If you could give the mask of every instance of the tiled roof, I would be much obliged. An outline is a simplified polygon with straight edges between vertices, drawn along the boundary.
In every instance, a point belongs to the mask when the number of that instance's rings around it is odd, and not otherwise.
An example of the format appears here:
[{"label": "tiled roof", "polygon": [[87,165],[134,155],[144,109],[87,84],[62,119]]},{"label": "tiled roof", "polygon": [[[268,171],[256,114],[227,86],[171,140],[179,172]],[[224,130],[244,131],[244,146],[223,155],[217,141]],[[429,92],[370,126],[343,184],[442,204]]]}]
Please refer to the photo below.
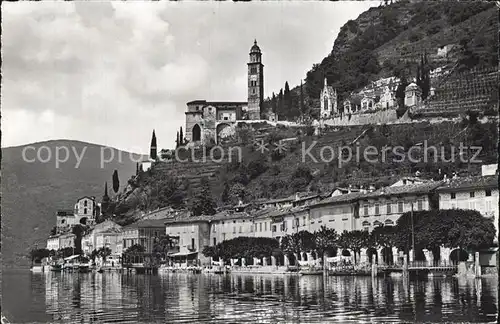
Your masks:
[{"label": "tiled roof", "polygon": [[434,190],[444,183],[441,181],[433,181],[431,182],[422,183],[416,184],[409,184],[400,186],[392,187],[386,187],[379,189],[375,191],[364,194],[362,198],[373,198],[377,197],[398,195],[415,194],[426,194]]},{"label": "tiled roof", "polygon": [[480,176],[460,177],[453,179],[439,187],[437,191],[443,192],[450,191],[462,190],[475,189],[494,188],[498,188],[498,175],[492,175],[490,176]]},{"label": "tiled roof", "polygon": [[322,205],[329,204],[342,203],[346,203],[354,201],[363,197],[365,194],[358,192],[353,192],[355,193],[344,194],[332,197],[329,197],[318,202],[319,203],[313,204],[312,203],[311,208]]},{"label": "tiled roof", "polygon": [[163,219],[153,219],[143,220],[126,226],[126,229],[138,228],[157,227],[164,227],[165,221],[169,220],[169,218],[165,218]]},{"label": "tiled roof", "polygon": [[386,187],[370,192],[363,193],[361,192],[355,192],[348,194],[344,194],[332,197],[329,197],[315,204],[310,206],[313,207],[328,204],[343,203],[347,203],[359,200],[379,197],[388,196],[398,195],[415,194],[426,194],[440,186],[444,182],[440,181],[417,184],[411,184],[394,187]]}]

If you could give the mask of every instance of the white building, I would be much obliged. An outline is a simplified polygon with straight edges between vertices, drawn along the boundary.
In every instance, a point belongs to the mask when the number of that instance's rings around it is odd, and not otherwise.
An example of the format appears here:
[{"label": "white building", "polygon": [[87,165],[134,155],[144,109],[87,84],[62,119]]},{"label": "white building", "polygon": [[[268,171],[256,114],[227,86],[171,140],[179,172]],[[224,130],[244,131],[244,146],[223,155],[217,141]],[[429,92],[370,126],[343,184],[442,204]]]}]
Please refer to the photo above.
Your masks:
[{"label": "white building", "polygon": [[466,209],[477,210],[484,216],[492,219],[496,230],[498,242],[498,226],[499,208],[498,201],[499,197],[498,190],[498,175],[480,176],[452,179],[443,185],[437,190],[439,194],[439,209]]},{"label": "white building", "polygon": [[47,239],[47,250],[52,250],[56,251],[59,250],[60,246],[60,240],[59,235],[55,235],[57,236],[52,236]]},{"label": "white building", "polygon": [[334,113],[338,113],[337,102],[337,93],[335,89],[331,86],[329,86],[327,82],[327,77],[324,80],[324,87],[321,92],[320,99],[321,105],[321,109],[320,114],[321,118],[326,118],[330,117]]}]

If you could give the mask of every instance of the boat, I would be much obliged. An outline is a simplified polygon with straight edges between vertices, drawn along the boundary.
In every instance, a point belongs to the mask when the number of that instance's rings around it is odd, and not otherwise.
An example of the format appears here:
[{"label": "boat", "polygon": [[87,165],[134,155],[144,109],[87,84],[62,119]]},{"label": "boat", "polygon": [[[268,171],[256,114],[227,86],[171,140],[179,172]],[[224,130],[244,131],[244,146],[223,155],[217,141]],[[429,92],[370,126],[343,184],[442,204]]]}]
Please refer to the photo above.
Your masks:
[{"label": "boat", "polygon": [[300,269],[299,272],[300,275],[323,275],[323,271],[322,269],[312,268],[302,268],[304,269]]},{"label": "boat", "polygon": [[321,270],[307,270],[305,271],[299,271],[299,274],[302,275],[323,275],[323,271]]},{"label": "boat", "polygon": [[54,264],[52,265],[51,266],[51,271],[60,272],[62,271],[62,265],[60,264]]},{"label": "boat", "polygon": [[89,264],[80,264],[79,268],[79,272],[82,273],[86,273],[91,271],[91,268]]},{"label": "boat", "polygon": [[43,266],[32,266],[30,269],[31,272],[35,273],[39,273],[43,272]]}]

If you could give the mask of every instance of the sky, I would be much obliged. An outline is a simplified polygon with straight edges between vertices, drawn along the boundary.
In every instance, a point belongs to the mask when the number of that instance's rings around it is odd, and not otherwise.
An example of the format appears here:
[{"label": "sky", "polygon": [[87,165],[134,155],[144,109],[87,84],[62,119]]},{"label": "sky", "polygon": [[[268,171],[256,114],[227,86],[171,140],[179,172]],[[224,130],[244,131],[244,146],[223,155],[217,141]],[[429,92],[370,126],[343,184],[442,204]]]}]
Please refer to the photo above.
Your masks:
[{"label": "sky", "polygon": [[173,148],[178,128],[184,127],[186,102],[197,99],[217,101],[247,101],[247,64],[249,51],[255,38],[263,53],[265,97],[279,91],[287,80],[291,87],[299,84],[311,67],[330,53],[340,28],[350,19],[355,19],[371,6],[379,6],[379,1],[327,2],[278,2],[244,3],[222,2],[2,2],[2,148],[55,139],[71,139],[109,146],[136,153],[148,153],[152,130],[155,129],[159,148]]}]

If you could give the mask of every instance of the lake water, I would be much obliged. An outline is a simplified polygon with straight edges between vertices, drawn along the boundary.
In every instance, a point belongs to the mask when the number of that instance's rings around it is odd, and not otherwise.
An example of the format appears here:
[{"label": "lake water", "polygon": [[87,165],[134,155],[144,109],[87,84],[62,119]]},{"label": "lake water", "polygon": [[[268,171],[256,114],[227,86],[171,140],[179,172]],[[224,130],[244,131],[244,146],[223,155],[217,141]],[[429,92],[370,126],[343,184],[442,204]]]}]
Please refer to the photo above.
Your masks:
[{"label": "lake water", "polygon": [[58,273],[32,274],[28,271],[3,271],[2,286],[2,312],[11,322],[100,323],[134,323],[138,322],[185,323],[209,322],[214,323],[306,323],[421,322],[495,322],[498,309],[498,278],[471,279],[445,278],[433,278],[417,281],[406,281],[401,278],[339,277],[258,275],[172,274],[144,275],[113,273],[98,273],[76,274]]}]

